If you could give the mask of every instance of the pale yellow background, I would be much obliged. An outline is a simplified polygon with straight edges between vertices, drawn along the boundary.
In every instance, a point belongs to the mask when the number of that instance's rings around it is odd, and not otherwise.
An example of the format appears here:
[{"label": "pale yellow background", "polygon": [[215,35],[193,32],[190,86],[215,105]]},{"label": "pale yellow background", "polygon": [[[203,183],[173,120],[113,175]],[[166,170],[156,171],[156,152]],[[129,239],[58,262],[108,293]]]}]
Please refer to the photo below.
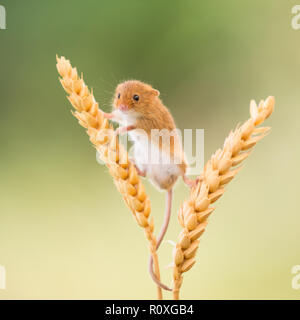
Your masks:
[{"label": "pale yellow background", "polygon": [[[217,207],[202,238],[194,268],[185,275],[181,298],[193,299],[300,299],[300,291],[293,290],[291,268],[300,263],[299,163],[300,71],[300,32],[291,28],[291,8],[298,2],[285,0],[207,1],[120,1],[10,1],[1,1],[7,11],[7,30],[0,30],[0,131],[1,151],[0,184],[0,265],[5,266],[7,273],[7,290],[0,290],[0,299],[155,299],[155,289],[147,273],[148,245],[142,231],[136,224],[115,188],[106,168],[96,163],[95,152],[83,130],[69,113],[71,108],[58,81],[55,66],[55,53],[65,55],[84,73],[86,82],[94,88],[95,96],[104,110],[108,111],[113,90],[119,80],[137,78],[151,83],[160,90],[163,100],[173,113],[179,128],[205,128],[205,160],[221,145],[229,130],[247,118],[250,98],[261,99],[271,95],[276,96],[276,110],[266,125],[272,126],[272,133],[259,144],[236,179],[229,185],[225,194],[217,203]],[[166,239],[176,240],[180,229],[176,217],[178,207],[188,194],[181,180],[177,185],[171,223]],[[151,200],[156,226],[161,226],[165,196],[145,182]],[[163,279],[170,284],[172,271],[163,269],[171,260],[171,245],[163,244],[159,252]]]}]

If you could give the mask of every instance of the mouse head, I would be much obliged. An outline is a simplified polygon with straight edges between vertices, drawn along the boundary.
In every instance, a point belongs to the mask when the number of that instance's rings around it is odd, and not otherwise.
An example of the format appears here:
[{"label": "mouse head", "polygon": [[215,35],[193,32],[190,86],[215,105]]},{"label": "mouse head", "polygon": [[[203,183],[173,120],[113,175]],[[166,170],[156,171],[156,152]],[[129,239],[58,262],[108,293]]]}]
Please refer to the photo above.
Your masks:
[{"label": "mouse head", "polygon": [[155,100],[159,95],[159,91],[153,88],[149,85],[139,81],[135,80],[130,80],[119,84],[116,89],[113,104],[114,108],[126,113],[131,110],[138,112],[142,112],[148,108],[148,106],[153,104]]}]

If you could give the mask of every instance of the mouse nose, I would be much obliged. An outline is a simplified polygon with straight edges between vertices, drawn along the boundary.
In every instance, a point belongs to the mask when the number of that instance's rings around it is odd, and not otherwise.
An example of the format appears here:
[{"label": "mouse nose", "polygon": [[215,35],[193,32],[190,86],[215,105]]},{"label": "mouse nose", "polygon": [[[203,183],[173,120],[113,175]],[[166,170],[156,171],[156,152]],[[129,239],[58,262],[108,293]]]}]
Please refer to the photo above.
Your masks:
[{"label": "mouse nose", "polygon": [[129,107],[123,104],[121,104],[120,106],[119,104],[119,109],[122,111],[128,111],[129,108],[127,108]]}]

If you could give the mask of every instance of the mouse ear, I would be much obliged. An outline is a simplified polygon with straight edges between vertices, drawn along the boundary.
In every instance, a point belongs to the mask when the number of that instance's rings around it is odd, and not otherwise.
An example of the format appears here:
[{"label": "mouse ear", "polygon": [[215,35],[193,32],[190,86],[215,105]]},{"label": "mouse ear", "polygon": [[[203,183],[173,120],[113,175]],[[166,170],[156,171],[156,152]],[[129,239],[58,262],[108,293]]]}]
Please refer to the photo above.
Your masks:
[{"label": "mouse ear", "polygon": [[158,90],[154,89],[153,88],[152,92],[155,96],[159,96],[160,94],[160,92]]}]

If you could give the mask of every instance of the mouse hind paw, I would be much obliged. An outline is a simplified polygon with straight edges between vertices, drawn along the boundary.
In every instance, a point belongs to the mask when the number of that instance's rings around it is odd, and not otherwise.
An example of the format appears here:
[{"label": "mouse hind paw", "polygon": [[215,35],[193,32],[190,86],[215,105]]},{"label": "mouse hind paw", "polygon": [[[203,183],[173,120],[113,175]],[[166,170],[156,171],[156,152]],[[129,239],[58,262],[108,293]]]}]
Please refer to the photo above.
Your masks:
[{"label": "mouse hind paw", "polygon": [[198,183],[202,181],[202,179],[203,178],[199,177],[194,180],[193,180],[189,178],[185,175],[183,175],[183,180],[186,185],[191,188],[195,187]]}]

